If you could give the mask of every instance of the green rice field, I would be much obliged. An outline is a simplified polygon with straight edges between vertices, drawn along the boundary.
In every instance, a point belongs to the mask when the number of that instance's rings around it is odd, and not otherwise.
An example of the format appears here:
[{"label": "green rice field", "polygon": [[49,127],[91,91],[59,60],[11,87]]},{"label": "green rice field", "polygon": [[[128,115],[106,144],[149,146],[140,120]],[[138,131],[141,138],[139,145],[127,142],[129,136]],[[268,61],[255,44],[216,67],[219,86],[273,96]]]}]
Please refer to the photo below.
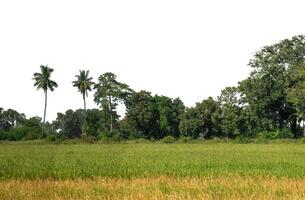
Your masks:
[{"label": "green rice field", "polygon": [[301,199],[305,198],[305,144],[297,143],[257,144],[236,144],[228,142],[213,143],[209,142],[181,144],[141,143],[83,144],[41,144],[18,142],[20,143],[0,143],[0,199],[50,199],[97,199],[149,199],[243,199],[248,198],[277,199],[282,198]]}]

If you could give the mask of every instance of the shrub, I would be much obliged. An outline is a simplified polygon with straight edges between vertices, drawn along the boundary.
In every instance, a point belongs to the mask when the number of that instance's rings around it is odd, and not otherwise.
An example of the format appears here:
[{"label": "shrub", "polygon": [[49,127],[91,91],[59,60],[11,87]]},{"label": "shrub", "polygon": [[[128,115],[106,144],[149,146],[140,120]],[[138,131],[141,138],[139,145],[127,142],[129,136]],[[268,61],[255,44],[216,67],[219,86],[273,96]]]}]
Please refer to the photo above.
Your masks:
[{"label": "shrub", "polygon": [[55,133],[48,133],[46,137],[46,140],[52,142],[58,142],[56,143],[64,141],[66,138],[62,133],[63,132],[56,133],[58,132],[53,132]]},{"label": "shrub", "polygon": [[117,142],[122,140],[122,138],[120,134],[116,132],[112,133],[108,132],[103,132],[99,135],[98,140],[108,141],[110,142],[114,141],[112,142]]},{"label": "shrub", "polygon": [[8,139],[8,135],[7,131],[3,130],[0,129],[0,140],[7,140]]},{"label": "shrub", "polygon": [[137,143],[150,143],[151,141],[152,140],[148,140],[143,138],[140,138],[134,141]]},{"label": "shrub", "polygon": [[48,134],[46,138],[48,140],[46,141],[51,141],[52,142],[56,141],[56,136],[53,134]]},{"label": "shrub", "polygon": [[27,140],[31,140],[40,139],[42,134],[34,131],[27,131],[24,138],[22,139]]},{"label": "shrub", "polygon": [[285,129],[278,129],[274,131],[263,131],[258,133],[258,138],[261,139],[275,139],[292,138],[293,136],[293,135],[289,129],[283,128]]},{"label": "shrub", "polygon": [[107,139],[111,138],[112,134],[109,132],[103,131],[105,132],[101,132],[98,137],[99,140],[109,140]]},{"label": "shrub", "polygon": [[303,137],[298,140],[302,143],[305,143],[305,137]]},{"label": "shrub", "polygon": [[9,140],[13,141],[24,140],[28,140],[41,139],[43,136],[42,128],[39,120],[40,119],[32,117],[34,118],[27,119],[23,121],[21,122],[23,123],[18,123],[18,126],[11,126],[11,128],[7,129],[1,129],[0,132],[0,140]]},{"label": "shrub", "polygon": [[234,139],[234,143],[240,144],[244,144],[251,143],[252,142],[250,138],[248,137],[242,136],[238,136]]},{"label": "shrub", "polygon": [[15,127],[17,128],[13,128],[7,132],[7,139],[11,141],[17,141],[23,139],[26,135],[26,130],[24,128],[20,127]]},{"label": "shrub", "polygon": [[164,143],[172,143],[176,142],[176,139],[174,137],[170,136],[168,136],[164,137],[161,141]]},{"label": "shrub", "polygon": [[120,134],[116,133],[114,133],[110,139],[111,141],[115,141],[116,142],[121,141],[122,138],[121,138]]},{"label": "shrub", "polygon": [[189,137],[183,136],[181,136],[179,140],[180,143],[187,143],[192,142],[192,137],[187,136]]},{"label": "shrub", "polygon": [[96,139],[94,136],[82,134],[81,137],[82,140],[86,143],[92,144],[93,143],[97,140]]},{"label": "shrub", "polygon": [[293,135],[289,129],[285,128],[280,130],[280,135],[279,133],[280,138],[293,138]]}]

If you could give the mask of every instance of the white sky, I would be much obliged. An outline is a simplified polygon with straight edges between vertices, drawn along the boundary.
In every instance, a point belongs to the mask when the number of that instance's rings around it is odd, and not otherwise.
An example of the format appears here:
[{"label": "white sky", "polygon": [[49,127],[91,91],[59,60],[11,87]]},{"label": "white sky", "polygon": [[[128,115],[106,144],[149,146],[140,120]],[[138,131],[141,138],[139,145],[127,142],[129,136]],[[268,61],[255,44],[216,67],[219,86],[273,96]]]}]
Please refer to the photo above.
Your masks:
[{"label": "white sky", "polygon": [[[224,87],[235,85],[241,80],[248,76],[249,70],[247,64],[253,53],[262,47],[292,36],[305,33],[305,1],[288,0],[284,1],[278,0],[212,0],[208,1],[182,0],[114,0],[108,1],[94,0],[52,0],[48,1],[40,0],[0,0],[0,107],[12,108],[24,113],[28,116],[42,116],[43,112],[44,100],[43,92],[34,89],[32,77],[34,72],[39,72],[39,65],[48,65],[54,69],[53,78],[59,84],[59,88],[49,95],[47,119],[52,120],[56,118],[56,113],[70,109],[82,108],[82,99],[76,88],[72,88],[72,82],[79,69],[89,69],[95,81],[100,74],[109,71],[114,72],[120,81],[128,84],[136,90],[144,89],[162,95],[181,98],[187,106],[191,106],[209,96],[216,97]],[[97,107],[92,100],[93,92],[88,101],[88,108]]]}]

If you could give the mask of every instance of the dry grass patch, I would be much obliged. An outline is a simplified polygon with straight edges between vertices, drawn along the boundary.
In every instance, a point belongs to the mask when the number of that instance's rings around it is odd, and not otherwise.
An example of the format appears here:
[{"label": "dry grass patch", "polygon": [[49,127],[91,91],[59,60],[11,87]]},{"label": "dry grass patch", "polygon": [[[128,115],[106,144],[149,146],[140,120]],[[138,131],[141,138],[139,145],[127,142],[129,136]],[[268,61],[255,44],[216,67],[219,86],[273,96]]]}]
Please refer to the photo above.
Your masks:
[{"label": "dry grass patch", "polygon": [[162,176],[160,177],[124,179],[117,178],[113,179],[106,178],[88,179],[64,180],[55,181],[49,180],[6,180],[0,181],[0,199],[18,199],[23,200],[32,199],[36,200],[54,199],[58,200],[67,199],[124,199],[128,200],[141,199],[153,199],[157,200],[168,199],[305,199],[305,179],[295,179],[289,178],[238,176],[212,177],[203,177],[203,178],[189,177],[183,178],[175,177]]}]

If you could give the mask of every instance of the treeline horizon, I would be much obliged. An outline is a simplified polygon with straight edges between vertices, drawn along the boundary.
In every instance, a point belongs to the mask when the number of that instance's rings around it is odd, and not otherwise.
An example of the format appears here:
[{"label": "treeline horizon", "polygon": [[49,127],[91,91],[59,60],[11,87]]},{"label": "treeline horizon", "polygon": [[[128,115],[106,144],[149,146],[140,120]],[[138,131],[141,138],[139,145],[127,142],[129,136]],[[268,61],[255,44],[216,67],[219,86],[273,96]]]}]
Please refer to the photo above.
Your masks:
[{"label": "treeline horizon", "polygon": [[[252,70],[248,78],[240,81],[237,86],[229,86],[223,89],[217,98],[209,97],[191,107],[186,107],[179,98],[172,98],[165,96],[153,95],[148,90],[135,91],[126,84],[118,81],[116,75],[110,72],[99,75],[97,82],[94,82],[88,70],[80,70],[72,84],[80,92],[83,103],[80,109],[74,111],[70,109],[63,113],[58,113],[56,119],[51,122],[46,122],[48,95],[59,86],[51,77],[53,69],[47,66],[40,66],[40,73],[34,73],[33,79],[35,88],[44,92],[45,100],[44,117],[34,117],[28,118],[23,114],[11,109],[5,110],[0,107],[0,140],[42,139],[47,138],[52,140],[68,138],[121,139],[136,139],[140,138],[160,140],[166,137],[192,139],[226,138],[230,139],[243,138],[255,138],[259,137],[268,139],[287,138],[298,138],[304,136],[305,98],[305,35],[298,35],[269,46],[265,46],[255,53],[249,64]],[[94,90],[94,101],[100,109],[86,109],[86,103],[88,92]],[[117,107],[121,102],[126,108],[125,115],[121,120],[117,112]]]}]

